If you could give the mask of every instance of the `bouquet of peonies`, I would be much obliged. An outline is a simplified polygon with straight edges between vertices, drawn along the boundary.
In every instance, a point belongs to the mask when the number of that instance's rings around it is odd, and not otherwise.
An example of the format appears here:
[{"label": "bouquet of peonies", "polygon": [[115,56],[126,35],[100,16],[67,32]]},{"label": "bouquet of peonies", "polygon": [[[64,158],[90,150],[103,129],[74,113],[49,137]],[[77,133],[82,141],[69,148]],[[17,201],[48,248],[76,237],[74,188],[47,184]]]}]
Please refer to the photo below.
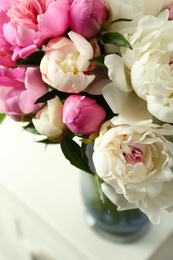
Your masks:
[{"label": "bouquet of peonies", "polygon": [[[155,224],[159,223],[159,210],[164,208],[171,212],[173,207],[173,91],[173,0],[18,0],[1,0],[0,5],[0,119],[1,123],[6,115],[17,121],[24,122],[24,129],[35,134],[43,135],[42,143],[49,144],[60,144],[62,151],[71,164],[86,172],[95,174],[102,200],[105,205],[107,196],[121,210],[138,208],[148,216],[151,222]],[[86,148],[88,143],[94,143],[93,159],[95,171],[91,171],[86,154]]]}]

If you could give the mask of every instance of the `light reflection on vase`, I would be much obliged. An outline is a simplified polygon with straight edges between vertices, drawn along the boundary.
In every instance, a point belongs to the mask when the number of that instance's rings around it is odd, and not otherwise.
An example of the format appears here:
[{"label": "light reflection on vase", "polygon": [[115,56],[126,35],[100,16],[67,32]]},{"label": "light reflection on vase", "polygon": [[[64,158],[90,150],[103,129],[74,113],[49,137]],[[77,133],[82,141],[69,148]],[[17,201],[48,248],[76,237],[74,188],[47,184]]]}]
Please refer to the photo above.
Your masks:
[{"label": "light reflection on vase", "polygon": [[151,225],[149,221],[147,216],[138,209],[135,209],[123,211],[117,211],[117,207],[112,202],[108,200],[110,210],[110,214],[107,210],[100,199],[98,191],[96,185],[95,180],[93,175],[85,173],[86,172],[81,172],[81,185],[82,195],[84,203],[86,210],[86,220],[88,225],[95,231],[105,238],[114,241],[122,243],[131,242],[135,241],[144,236],[150,228]]}]

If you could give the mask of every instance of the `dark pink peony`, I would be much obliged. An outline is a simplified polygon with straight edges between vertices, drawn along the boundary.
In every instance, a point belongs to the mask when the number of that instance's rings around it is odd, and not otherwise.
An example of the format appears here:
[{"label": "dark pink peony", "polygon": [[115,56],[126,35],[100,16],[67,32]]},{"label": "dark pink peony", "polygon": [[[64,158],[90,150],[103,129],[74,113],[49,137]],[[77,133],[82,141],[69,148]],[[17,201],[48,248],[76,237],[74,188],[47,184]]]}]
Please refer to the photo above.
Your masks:
[{"label": "dark pink peony", "polygon": [[86,38],[90,38],[98,34],[102,26],[108,19],[109,14],[109,10],[102,0],[70,0],[70,5],[71,3],[70,10],[70,24],[71,30],[81,35]]},{"label": "dark pink peony", "polygon": [[85,96],[79,95],[70,95],[66,100],[64,104],[63,111],[63,121],[72,132],[79,135],[90,134],[94,133],[98,131],[103,121],[106,116],[106,113],[104,109],[100,105],[96,103],[96,101]]}]

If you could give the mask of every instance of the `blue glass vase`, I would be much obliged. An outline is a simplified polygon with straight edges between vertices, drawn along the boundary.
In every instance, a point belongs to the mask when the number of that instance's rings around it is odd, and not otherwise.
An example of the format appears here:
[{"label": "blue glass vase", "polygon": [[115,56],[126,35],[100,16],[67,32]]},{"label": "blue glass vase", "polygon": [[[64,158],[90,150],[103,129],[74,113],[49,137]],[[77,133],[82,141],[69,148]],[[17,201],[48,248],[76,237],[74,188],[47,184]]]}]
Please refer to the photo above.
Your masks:
[{"label": "blue glass vase", "polygon": [[81,185],[82,195],[84,203],[86,210],[86,220],[88,225],[96,232],[103,237],[107,239],[113,240],[120,243],[133,242],[139,239],[146,234],[149,229],[151,225],[149,220],[147,216],[142,212],[138,209],[127,210],[123,211],[117,211],[117,207],[109,199],[108,201],[110,212],[110,214],[107,210],[100,199],[100,197],[96,185],[94,176],[88,173],[82,172],[81,175]]}]

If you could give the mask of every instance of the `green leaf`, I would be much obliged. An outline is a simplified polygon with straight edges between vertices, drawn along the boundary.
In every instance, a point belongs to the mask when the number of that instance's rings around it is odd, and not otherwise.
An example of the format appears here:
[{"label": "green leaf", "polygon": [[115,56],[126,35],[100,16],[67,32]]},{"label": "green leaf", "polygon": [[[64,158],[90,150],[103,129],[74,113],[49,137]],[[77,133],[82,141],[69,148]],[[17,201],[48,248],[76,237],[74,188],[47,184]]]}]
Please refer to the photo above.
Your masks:
[{"label": "green leaf", "polygon": [[109,213],[110,213],[110,209],[108,203],[107,198],[104,194],[101,188],[101,179],[96,173],[95,175],[95,179],[97,187],[100,197],[101,200],[104,206],[105,206]]},{"label": "green leaf", "polygon": [[31,114],[25,114],[25,115],[20,117],[20,121],[25,122],[31,122],[31,121],[35,115],[34,113],[29,113]]},{"label": "green leaf", "polygon": [[90,60],[90,62],[101,66],[105,67],[104,63],[104,59],[106,55],[107,55],[109,54],[105,54],[101,55],[97,57]]},{"label": "green leaf", "polygon": [[118,22],[129,22],[133,20],[134,19],[127,19],[121,18],[119,19],[114,20],[110,23],[112,24]]},{"label": "green leaf", "polygon": [[0,114],[0,125],[2,123],[6,116],[6,114]]},{"label": "green leaf", "polygon": [[61,144],[61,149],[63,153],[67,160],[69,160],[72,165],[86,172],[91,173],[91,172],[87,163],[83,157],[82,154],[80,146],[74,141],[71,139],[67,137],[63,139],[60,144]]},{"label": "green leaf", "polygon": [[44,103],[53,98],[56,96],[57,92],[56,90],[51,90],[53,91],[48,92],[42,96],[40,98],[36,100],[35,104],[42,103]]},{"label": "green leaf", "polygon": [[42,139],[44,140],[37,141],[37,143],[43,143],[47,145],[50,144],[59,144],[60,142],[47,139]]},{"label": "green leaf", "polygon": [[86,154],[87,143],[86,145],[86,143],[81,143],[81,151],[82,157],[85,161],[87,164],[88,166],[88,158]]},{"label": "green leaf", "polygon": [[33,134],[40,135],[35,128],[32,122],[23,127],[23,129]]},{"label": "green leaf", "polygon": [[42,96],[38,99],[36,100],[35,104],[40,103],[44,103],[53,98],[56,96],[57,96],[61,99],[59,100],[65,100],[70,94],[56,90],[57,89],[53,89],[53,90],[48,92]]},{"label": "green leaf", "polygon": [[44,54],[44,52],[42,51],[37,51],[33,53],[28,56],[27,58],[23,59],[19,59],[18,58],[17,63],[16,65],[20,66],[21,65],[35,65],[39,66],[42,58],[43,58]]},{"label": "green leaf", "polygon": [[105,33],[102,37],[102,39],[104,43],[108,43],[113,44],[120,47],[127,47],[131,49],[132,49],[131,45],[130,44],[124,37],[122,34],[115,32],[111,32],[109,33]]}]

